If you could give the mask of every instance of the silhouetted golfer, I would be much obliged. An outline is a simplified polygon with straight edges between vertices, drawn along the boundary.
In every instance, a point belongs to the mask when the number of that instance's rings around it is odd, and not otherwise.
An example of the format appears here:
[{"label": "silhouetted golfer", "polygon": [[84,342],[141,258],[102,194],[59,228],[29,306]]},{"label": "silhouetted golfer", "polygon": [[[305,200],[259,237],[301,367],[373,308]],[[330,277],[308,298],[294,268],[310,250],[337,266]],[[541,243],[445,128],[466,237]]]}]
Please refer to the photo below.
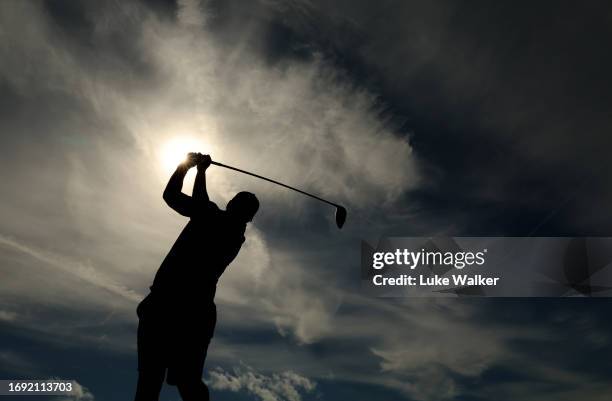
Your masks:
[{"label": "silhouetted golfer", "polygon": [[[164,191],[163,198],[171,208],[190,219],[161,265],[155,277],[150,294],[138,305],[137,312],[139,317],[138,336],[138,365],[139,375],[135,401],[157,401],[165,376],[168,384],[177,386],[184,401],[200,401],[209,400],[208,388],[201,379],[208,346],[213,334],[216,322],[216,307],[214,302],[217,280],[237,255],[243,243],[246,224],[252,220],[259,207],[259,202],[253,193],[240,192],[228,203],[225,211],[219,209],[207,196],[205,173],[212,159],[207,155],[190,153],[186,162],[179,165],[171,177]],[[191,197],[181,192],[184,178],[188,170],[196,164],[198,169]]]}]

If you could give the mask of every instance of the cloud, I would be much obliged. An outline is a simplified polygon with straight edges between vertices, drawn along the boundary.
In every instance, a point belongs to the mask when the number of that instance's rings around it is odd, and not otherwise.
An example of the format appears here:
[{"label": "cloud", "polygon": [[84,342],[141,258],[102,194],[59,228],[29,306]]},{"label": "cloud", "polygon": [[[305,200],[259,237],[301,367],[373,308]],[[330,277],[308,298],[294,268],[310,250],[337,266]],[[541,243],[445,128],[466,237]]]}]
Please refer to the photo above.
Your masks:
[{"label": "cloud", "polygon": [[11,373],[11,374],[24,376],[26,377],[38,373],[38,369],[36,365],[25,356],[18,352],[12,350],[4,349],[0,349],[0,361],[4,370]]},{"label": "cloud", "polygon": [[[410,132],[425,180],[411,200],[421,203],[425,210],[435,210],[428,217],[430,224],[448,225],[447,220],[455,221],[454,231],[466,233],[490,230],[497,233],[510,230],[517,235],[527,235],[533,230],[541,230],[607,234],[611,215],[607,207],[612,196],[608,184],[612,166],[605,150],[611,146],[609,133],[612,121],[606,111],[612,104],[612,98],[601,94],[601,82],[609,82],[612,59],[596,38],[610,35],[610,26],[603,16],[609,13],[607,4],[583,8],[578,14],[573,6],[549,7],[543,4],[531,14],[512,4],[501,7],[486,5],[466,9],[451,1],[441,0],[424,3],[402,2],[377,3],[376,2],[316,1],[284,3],[275,8],[283,27],[300,42],[324,48],[359,79],[365,75],[406,122],[405,130]],[[441,213],[449,215],[437,223]],[[467,212],[466,205],[478,205]]]},{"label": "cloud", "polygon": [[3,310],[0,310],[0,321],[12,322],[16,320],[17,319],[17,315],[15,312]]},{"label": "cloud", "polygon": [[[328,330],[311,343],[293,347],[285,342],[281,347],[275,342],[246,340],[245,345],[215,337],[209,355],[226,366],[231,366],[237,358],[258,370],[277,369],[299,365],[301,375],[334,383],[362,383],[396,390],[410,399],[425,401],[450,400],[459,397],[481,397],[486,393],[485,399],[508,400],[517,399],[500,391],[508,386],[517,391],[528,392],[530,388],[544,399],[546,392],[554,388],[558,397],[576,393],[580,388],[596,395],[605,379],[604,372],[576,367],[572,349],[579,343],[585,358],[590,355],[595,367],[598,363],[599,343],[588,344],[588,333],[601,331],[603,321],[590,319],[596,313],[588,308],[567,311],[571,318],[555,324],[548,320],[552,310],[565,310],[562,303],[541,309],[541,314],[509,319],[517,309],[524,309],[527,303],[518,301],[509,302],[491,300],[485,303],[480,301],[420,299],[376,299],[345,293],[340,306],[330,314]],[[243,325],[235,324],[232,308],[223,306],[223,322],[233,330],[244,330],[247,336],[261,336],[260,332],[248,325],[250,314],[257,314],[257,308],[247,308],[239,316],[248,316]],[[500,372],[509,379],[492,380]],[[569,349],[567,353],[555,353],[559,347]],[[496,385],[501,386],[499,394],[495,395]],[[582,325],[576,322],[585,320],[589,322]],[[572,380],[562,379],[564,375]]]},{"label": "cloud", "polygon": [[[411,189],[435,188],[439,177],[449,177],[462,191],[494,199],[506,191],[498,177],[505,166],[494,157],[474,157],[493,161],[484,168],[462,168],[461,163],[420,180],[423,157],[415,152],[387,112],[387,102],[311,43],[300,57],[268,57],[252,42],[260,42],[275,12],[249,13],[252,2],[241,3],[247,16],[228,37],[212,28],[221,18],[209,3],[180,1],[177,15],[161,18],[137,2],[71,2],[76,18],[51,9],[41,2],[0,2],[0,74],[2,102],[0,177],[6,190],[0,203],[2,274],[2,300],[12,298],[13,309],[0,311],[2,322],[37,329],[46,341],[60,336],[71,347],[75,339],[109,349],[134,352],[135,305],[185,221],[162,205],[161,192],[168,173],[161,166],[158,153],[166,141],[182,135],[200,138],[216,159],[297,185],[349,206],[349,221],[339,236],[320,205],[277,187],[217,168],[209,173],[210,196],[222,206],[239,188],[256,192],[263,204],[239,257],[221,280],[218,296],[221,330],[211,347],[210,360],[230,366],[239,358],[249,364],[233,370],[214,369],[209,376],[213,389],[247,392],[263,400],[298,400],[315,389],[315,382],[327,378],[346,383],[363,383],[398,390],[412,399],[431,401],[486,394],[492,400],[504,389],[507,399],[519,399],[546,381],[553,363],[514,346],[518,343],[536,344],[540,350],[563,339],[559,330],[530,322],[499,321],[490,317],[522,316],[526,303],[504,314],[488,310],[489,302],[369,299],[356,288],[358,265],[355,238],[409,230],[431,232],[433,224],[407,213],[393,221],[403,211],[413,211],[404,197]],[[378,16],[379,7],[348,2],[331,20],[349,22],[338,25],[349,45],[380,70],[385,82],[413,107],[411,118],[427,115],[450,127],[457,122],[455,114],[431,100],[440,94],[413,77],[441,73],[445,98],[457,103],[479,97],[475,81],[492,79],[482,66],[449,51],[447,24],[453,17],[445,3],[427,3],[419,12],[394,12],[395,25]],[[529,372],[532,381],[485,389],[480,383],[489,371],[502,367],[517,375],[528,364],[542,367]],[[560,399],[583,391],[600,392],[606,383],[587,371],[579,379],[554,393]],[[453,148],[440,160],[453,164],[460,149],[446,143],[457,136],[433,136],[436,149]],[[301,23],[335,39],[322,19]],[[496,128],[506,115],[492,111],[488,127]],[[560,377],[572,372],[570,361],[558,360]],[[600,349],[607,337],[595,335],[587,342]],[[301,2],[301,18],[315,15],[307,2]],[[355,33],[375,39],[365,44],[352,42]],[[453,206],[454,198],[443,194],[444,208]],[[299,374],[286,371],[286,366],[301,366]],[[464,176],[483,185],[465,186]],[[443,225],[457,221],[438,216]],[[568,349],[583,344],[564,342]]]},{"label": "cloud", "polygon": [[336,291],[326,286],[323,277],[316,274],[309,274],[308,269],[311,262],[298,253],[288,253],[278,249],[271,249],[256,228],[250,228],[244,248],[220,280],[217,296],[218,301],[241,312],[232,319],[232,324],[239,326],[245,324],[243,313],[248,313],[250,321],[256,320],[260,325],[274,325],[280,334],[295,339],[301,343],[311,343],[329,334],[331,329],[331,321],[333,313],[340,301],[343,291]]},{"label": "cloud", "polygon": [[208,383],[213,389],[237,392],[243,391],[253,395],[263,401],[302,401],[302,393],[309,393],[315,390],[316,383],[311,380],[292,371],[287,371],[268,375],[260,373],[246,365],[232,369],[234,372],[228,372],[220,368],[216,368],[210,371]]},{"label": "cloud", "polygon": [[[377,373],[361,380],[395,388],[413,399],[423,401],[435,401],[453,399],[464,391],[458,378],[478,378],[486,371],[500,364],[508,364],[512,353],[509,344],[513,341],[540,339],[542,335],[535,327],[519,331],[515,327],[489,323],[488,327],[478,319],[479,308],[461,303],[421,299],[395,300],[386,304],[364,298],[351,300],[354,305],[361,305],[358,313],[336,316],[333,331],[340,338],[356,340],[360,337],[373,338],[369,350],[376,359],[379,368]],[[340,376],[349,372],[335,372]]]},{"label": "cloud", "polygon": [[596,401],[605,400],[612,389],[612,383],[604,378],[596,378],[573,371],[564,370],[554,366],[539,366],[535,365],[525,367],[525,378],[509,382],[486,384],[479,390],[479,396],[502,401],[509,401],[519,399],[529,401],[569,401],[577,398],[581,398]]},{"label": "cloud", "polygon": [[65,258],[53,253],[36,249],[4,235],[0,234],[0,245],[19,252],[47,265],[50,265],[54,270],[53,274],[68,274],[73,275],[99,289],[105,290],[112,294],[133,302],[139,301],[142,296],[106,277],[104,273],[92,266]]},{"label": "cloud", "polygon": [[[404,190],[417,184],[416,166],[407,140],[396,135],[393,125],[383,117],[377,95],[357,86],[320,56],[270,65],[244,43],[227,43],[206,31],[207,9],[196,1],[179,4],[178,21],[161,19],[135,2],[115,3],[91,9],[83,4],[74,6],[89,27],[79,35],[70,34],[72,20],[56,23],[57,14],[37,3],[3,4],[3,53],[0,73],[21,107],[15,118],[4,120],[14,134],[3,139],[5,149],[12,149],[12,170],[20,173],[4,177],[12,190],[0,208],[4,223],[3,245],[22,254],[20,264],[31,257],[127,300],[125,307],[134,306],[184,221],[170,214],[159,199],[168,172],[161,170],[158,152],[168,138],[185,135],[201,138],[211,146],[213,157],[296,185],[347,204],[352,212],[392,204]],[[270,295],[259,303],[283,333],[293,333],[302,342],[310,342],[324,334],[337,297],[330,292],[315,302],[303,284],[320,285],[291,254],[267,243],[275,234],[251,229],[252,244],[264,244],[254,251],[248,243],[233,269],[240,272],[257,265],[266,270],[267,279],[259,279],[259,291],[250,291],[251,296]],[[220,169],[209,174],[210,196],[222,205],[240,188],[257,192],[263,205],[258,219],[264,224],[291,218],[297,225],[312,213],[313,203],[279,188]],[[227,293],[238,294],[249,302],[246,279],[226,280]],[[37,132],[30,119],[16,118],[28,110],[37,110],[37,119],[44,122],[44,136]],[[29,184],[37,187],[46,197],[22,200]],[[35,298],[44,291],[34,282],[21,295]],[[131,37],[127,49],[113,39],[119,34]],[[37,156],[38,169],[26,162],[26,154]],[[270,254],[284,254],[282,263],[270,263]],[[26,144],[14,139],[19,135],[33,139]],[[48,113],[37,102],[56,108]],[[43,224],[47,230],[31,230],[32,226]],[[89,298],[101,292],[79,293]]]},{"label": "cloud", "polygon": [[204,26],[205,22],[206,15],[201,8],[204,6],[200,1],[194,0],[178,0],[178,8],[177,15],[179,23],[186,26],[191,25],[195,26],[196,28],[200,28]]},{"label": "cloud", "polygon": [[63,397],[63,396],[58,399],[61,401],[94,401],[95,399],[94,395],[85,387],[76,381],[73,381],[73,390],[71,396]]},{"label": "cloud", "polygon": [[66,346],[97,344],[118,351],[133,350],[132,341],[126,341],[126,336],[131,335],[123,330],[119,332],[113,330],[114,325],[122,326],[135,320],[135,305],[143,296],[118,283],[106,273],[89,263],[76,260],[72,257],[37,248],[12,238],[0,234],[0,255],[4,262],[0,267],[0,271],[5,278],[0,285],[0,302],[8,309],[0,310],[0,320],[50,344],[62,344]]}]

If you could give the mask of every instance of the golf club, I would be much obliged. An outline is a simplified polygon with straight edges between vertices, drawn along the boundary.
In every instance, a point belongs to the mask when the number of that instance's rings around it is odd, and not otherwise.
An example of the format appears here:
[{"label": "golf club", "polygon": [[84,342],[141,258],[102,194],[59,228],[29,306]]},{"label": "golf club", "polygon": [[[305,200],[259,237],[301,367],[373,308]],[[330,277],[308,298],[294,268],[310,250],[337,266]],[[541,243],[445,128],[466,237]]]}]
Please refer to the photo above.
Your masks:
[{"label": "golf club", "polygon": [[231,166],[217,162],[211,160],[211,164],[229,169],[236,171],[265,180],[292,190],[316,199],[320,201],[324,202],[335,207],[336,208],[335,217],[336,224],[339,229],[341,229],[346,221],[347,213],[346,209],[342,206],[317,196],[285,184],[269,178],[247,171]]}]

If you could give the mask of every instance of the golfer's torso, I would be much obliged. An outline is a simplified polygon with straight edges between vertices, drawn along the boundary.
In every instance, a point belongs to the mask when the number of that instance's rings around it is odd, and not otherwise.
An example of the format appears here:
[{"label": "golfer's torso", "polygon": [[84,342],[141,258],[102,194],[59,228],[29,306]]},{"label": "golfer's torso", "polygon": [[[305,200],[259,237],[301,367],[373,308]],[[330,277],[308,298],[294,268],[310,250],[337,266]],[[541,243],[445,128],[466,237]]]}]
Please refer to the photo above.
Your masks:
[{"label": "golfer's torso", "polygon": [[244,229],[232,225],[223,211],[210,208],[207,213],[196,218],[192,218],[183,230],[160,267],[151,288],[154,291],[163,293],[176,297],[194,297],[213,300],[218,279],[230,262],[234,259],[244,240]]}]

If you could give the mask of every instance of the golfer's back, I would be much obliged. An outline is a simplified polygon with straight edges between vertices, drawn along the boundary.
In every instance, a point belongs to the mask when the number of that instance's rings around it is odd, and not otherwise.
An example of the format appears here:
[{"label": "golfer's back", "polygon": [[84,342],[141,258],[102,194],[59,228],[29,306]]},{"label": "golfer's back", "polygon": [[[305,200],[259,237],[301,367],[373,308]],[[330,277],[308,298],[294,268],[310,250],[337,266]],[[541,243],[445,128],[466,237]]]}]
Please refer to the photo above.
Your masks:
[{"label": "golfer's back", "polygon": [[230,217],[227,212],[219,209],[213,202],[207,201],[198,205],[198,209],[181,233],[161,265],[155,277],[151,290],[154,295],[164,298],[173,303],[185,302],[191,304],[195,304],[213,302],[218,279],[227,267],[237,255],[245,239],[244,235],[246,224],[238,222]]}]

